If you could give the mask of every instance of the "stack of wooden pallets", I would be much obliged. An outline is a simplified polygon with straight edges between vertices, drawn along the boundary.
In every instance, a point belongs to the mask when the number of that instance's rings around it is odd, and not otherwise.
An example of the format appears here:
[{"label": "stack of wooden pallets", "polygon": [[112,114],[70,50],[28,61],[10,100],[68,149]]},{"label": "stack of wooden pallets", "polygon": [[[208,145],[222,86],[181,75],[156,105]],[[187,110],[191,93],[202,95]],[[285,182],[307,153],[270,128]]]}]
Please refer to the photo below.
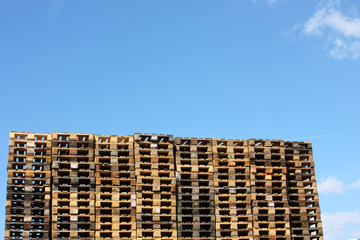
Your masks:
[{"label": "stack of wooden pallets", "polygon": [[96,231],[95,235],[97,239],[103,238],[116,239],[136,239],[136,227],[135,214],[136,208],[134,156],[133,145],[133,136],[115,136],[95,135],[96,151],[95,149],[96,179]]},{"label": "stack of wooden pallets", "polygon": [[175,138],[176,152],[176,163],[178,178],[178,213],[177,217],[178,225],[178,233],[179,239],[211,240],[215,238],[215,219],[214,196],[214,182],[212,144],[211,139],[183,138]]},{"label": "stack of wooden pallets", "polygon": [[321,239],[323,234],[322,231],[322,225],[320,215],[320,209],[315,176],[314,167],[314,163],[312,153],[312,148],[310,143],[285,142],[285,154],[287,169],[288,193],[288,197],[290,209],[291,223],[291,234],[294,240],[310,240]]},{"label": "stack of wooden pallets", "polygon": [[8,168],[7,194],[6,209],[6,224],[5,239],[26,239],[39,238],[48,239],[50,230],[50,215],[51,193],[50,187],[51,181],[51,134],[29,133],[20,133],[10,132]]},{"label": "stack of wooden pallets", "polygon": [[95,234],[95,174],[94,151],[94,134],[54,133],[52,143],[52,235],[52,239],[73,238],[94,238]]},{"label": "stack of wooden pallets", "polygon": [[54,133],[50,134],[11,132],[9,146],[5,239],[74,239],[173,240],[177,239],[184,240],[323,240],[322,227],[312,151],[311,143],[259,139],[241,140],[201,138],[175,138],[171,135],[147,134],[137,134],[133,136],[68,133]]},{"label": "stack of wooden pallets", "polygon": [[251,139],[249,142],[249,147],[251,176],[251,191],[254,235],[255,239],[268,240],[278,239],[283,240],[291,240],[290,229],[290,222],[289,207],[287,197],[286,166],[285,162],[284,145],[284,141],[257,140]]},{"label": "stack of wooden pallets", "polygon": [[227,240],[240,239],[252,239],[253,235],[250,187],[250,169],[248,149],[248,142],[243,140],[235,140],[213,139],[213,148],[215,163],[214,167],[215,177],[215,193],[216,221],[216,227],[217,239]]},{"label": "stack of wooden pallets", "polygon": [[150,238],[168,240],[177,238],[176,223],[176,181],[174,167],[173,142],[173,136],[168,135],[146,134],[135,134],[135,159],[136,187],[136,196],[137,202],[136,211],[137,233],[137,239],[143,239]]}]

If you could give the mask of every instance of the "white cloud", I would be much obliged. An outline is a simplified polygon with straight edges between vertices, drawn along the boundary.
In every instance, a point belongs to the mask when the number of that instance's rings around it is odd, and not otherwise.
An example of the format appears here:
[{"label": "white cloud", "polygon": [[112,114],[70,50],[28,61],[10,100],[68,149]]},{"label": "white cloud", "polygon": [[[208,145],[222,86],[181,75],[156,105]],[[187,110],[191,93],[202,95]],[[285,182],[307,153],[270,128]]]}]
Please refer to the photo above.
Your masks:
[{"label": "white cloud", "polygon": [[352,212],[342,212],[330,214],[328,213],[323,213],[322,218],[324,234],[324,239],[330,240],[347,239],[353,239],[355,240],[360,238],[360,211],[356,211]]},{"label": "white cloud", "polygon": [[337,59],[342,59],[349,58],[354,60],[360,58],[360,18],[346,15],[341,9],[340,1],[330,0],[321,2],[319,9],[315,13],[303,26],[303,33],[310,35],[314,35],[325,38],[332,46],[329,50],[329,55]]},{"label": "white cloud", "polygon": [[360,57],[360,41],[354,41],[344,42],[344,40],[338,39],[337,38],[334,42],[334,46],[332,50],[330,51],[330,55],[337,59],[341,59],[348,58],[354,59],[354,60]]},{"label": "white cloud", "polygon": [[320,181],[320,182],[318,185],[318,189],[319,193],[325,194],[329,194],[333,193],[338,194],[342,194],[344,193],[346,189],[360,189],[360,178],[355,182],[349,184],[345,184],[340,180],[337,179],[333,177],[329,177],[325,179]]},{"label": "white cloud", "polygon": [[353,18],[345,16],[338,10],[331,8],[326,7],[317,11],[314,16],[309,19],[306,23],[304,27],[304,32],[309,34],[313,34],[320,35],[328,28],[330,30],[335,31],[341,35],[348,37],[353,37],[360,38],[360,18]]},{"label": "white cloud", "polygon": [[327,194],[334,193],[343,194],[345,189],[345,186],[343,182],[336,179],[332,177],[328,177],[323,181],[318,184],[318,191],[321,193]]},{"label": "white cloud", "polygon": [[351,189],[355,189],[360,188],[360,177],[359,180],[355,182],[348,185],[348,188]]}]

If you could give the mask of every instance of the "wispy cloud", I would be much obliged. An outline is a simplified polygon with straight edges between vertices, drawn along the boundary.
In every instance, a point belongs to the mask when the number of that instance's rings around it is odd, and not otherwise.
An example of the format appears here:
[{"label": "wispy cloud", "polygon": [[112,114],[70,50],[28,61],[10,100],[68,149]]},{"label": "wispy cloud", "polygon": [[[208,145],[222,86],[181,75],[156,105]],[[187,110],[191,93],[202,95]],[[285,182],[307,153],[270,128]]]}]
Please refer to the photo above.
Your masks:
[{"label": "wispy cloud", "polygon": [[52,17],[56,18],[58,15],[63,6],[65,0],[50,0],[48,3],[48,12]]},{"label": "wispy cloud", "polygon": [[345,185],[342,181],[338,180],[333,177],[329,177],[319,183],[318,186],[318,190],[320,193],[327,194],[334,193],[343,194],[345,190]]},{"label": "wispy cloud", "polygon": [[333,194],[331,193],[338,194],[342,194],[344,193],[346,189],[360,189],[360,178],[355,182],[349,184],[345,184],[340,180],[337,179],[333,177],[329,177],[327,178],[319,181],[318,188],[319,193],[326,194]]},{"label": "wispy cloud", "polygon": [[[269,3],[274,3],[278,0],[265,0]],[[252,2],[255,2],[253,3],[260,1],[258,0],[252,0]]]},{"label": "wispy cloud", "polygon": [[347,187],[350,189],[358,189],[359,188],[360,190],[360,177],[359,180],[348,185]]},{"label": "wispy cloud", "polygon": [[333,240],[344,239],[355,240],[360,238],[360,211],[355,211],[353,212],[347,212],[331,213],[333,214],[327,213],[323,213],[322,218],[324,233],[324,238],[328,240]]},{"label": "wispy cloud", "polygon": [[360,18],[352,18],[344,15],[336,8],[339,7],[339,4],[328,4],[316,12],[314,16],[309,19],[304,26],[304,32],[309,34],[322,35],[326,30],[326,29],[334,31],[339,34],[346,37],[353,37],[360,38]]},{"label": "wispy cloud", "polygon": [[337,59],[351,58],[354,59],[354,60],[359,58],[360,56],[360,41],[348,41],[337,38],[333,43],[333,49],[330,50],[330,55]]},{"label": "wispy cloud", "polygon": [[345,134],[353,132],[354,131],[343,131],[341,132],[336,132],[323,134],[308,136],[302,137],[290,138],[289,140],[293,141],[306,140],[317,138],[319,138],[333,136]]},{"label": "wispy cloud", "polygon": [[327,0],[320,3],[318,9],[312,17],[310,17],[304,25],[302,30],[305,34],[318,36],[322,38],[330,44],[329,55],[337,59],[343,59],[348,58],[356,60],[360,57],[360,18],[357,16],[352,16],[345,13],[341,8],[341,2],[338,0]]}]

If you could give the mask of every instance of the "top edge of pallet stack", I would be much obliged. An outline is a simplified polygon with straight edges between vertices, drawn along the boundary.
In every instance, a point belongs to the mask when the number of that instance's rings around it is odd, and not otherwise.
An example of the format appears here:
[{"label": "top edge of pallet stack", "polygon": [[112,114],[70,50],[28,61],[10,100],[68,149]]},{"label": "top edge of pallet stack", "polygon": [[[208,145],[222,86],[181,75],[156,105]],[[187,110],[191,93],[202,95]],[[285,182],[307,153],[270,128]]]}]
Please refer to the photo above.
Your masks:
[{"label": "top edge of pallet stack", "polygon": [[287,140],[281,139],[267,139],[255,138],[251,138],[247,140],[250,141],[263,141],[278,142],[293,143],[306,143],[308,142],[298,141]]},{"label": "top edge of pallet stack", "polygon": [[[13,140],[26,141],[28,140],[33,141],[51,141],[52,139],[52,134],[50,133],[44,133],[26,132],[19,132],[11,131],[9,135],[9,140]],[[41,139],[35,139],[38,138],[41,137]]]},{"label": "top edge of pallet stack", "polygon": [[[83,133],[67,132],[53,132],[52,134],[53,138],[64,135],[70,138],[70,140],[77,140],[77,138],[75,138],[80,136],[83,137],[87,136],[91,138],[92,139],[87,139],[89,140],[93,140],[94,136],[94,134],[92,133]],[[54,140],[56,140],[55,138]]]},{"label": "top edge of pallet stack", "polygon": [[96,139],[101,138],[133,138],[133,135],[106,135],[96,134],[94,135]]},{"label": "top edge of pallet stack", "polygon": [[190,137],[175,137],[175,141],[176,139],[185,140],[206,140],[210,141],[214,139],[212,138],[204,138]]},{"label": "top edge of pallet stack", "polygon": [[87,133],[71,132],[53,132],[50,134],[55,134],[55,135],[57,134],[60,135],[58,134],[63,135],[96,135],[93,133]]},{"label": "top edge of pallet stack", "polygon": [[[158,139],[161,138],[168,138],[168,142],[173,142],[174,140],[174,136],[172,135],[163,134],[147,133],[135,133],[134,136],[134,140],[137,141],[145,141],[152,142],[160,140]],[[144,138],[146,139],[141,139]]]},{"label": "top edge of pallet stack", "polygon": [[311,142],[293,140],[271,139],[252,138],[248,139],[236,139],[214,138],[207,138],[185,137],[175,137],[172,135],[168,134],[146,133],[136,133],[133,135],[106,135],[91,133],[85,133],[63,132],[42,133],[34,132],[12,131],[10,131],[10,138],[14,138],[15,134],[24,135],[32,134],[37,135],[46,135],[50,136],[65,135],[85,136],[100,137],[134,137],[135,140],[140,140],[140,136],[155,137],[169,137],[169,140],[179,139],[186,140],[186,139],[191,140],[191,139],[196,140],[203,140],[230,141],[257,142],[261,141],[266,142],[282,142],[285,144],[310,144],[309,148],[310,146],[311,148]]},{"label": "top edge of pallet stack", "polygon": [[256,142],[260,141],[273,143],[271,142],[281,142],[286,144],[290,143],[307,144],[311,144],[310,142],[296,141],[287,140],[275,139],[260,139],[256,138],[244,139],[234,139],[216,138],[205,138],[187,137],[175,137],[175,140],[179,140],[177,139],[184,140],[202,140],[221,141],[227,141],[246,142]]},{"label": "top edge of pallet stack", "polygon": [[96,144],[132,144],[134,140],[134,139],[133,135],[94,135]]},{"label": "top edge of pallet stack", "polygon": [[14,131],[10,131],[10,134],[19,134],[24,135],[29,134],[44,135],[49,135],[53,133],[46,133],[32,132],[24,132]]}]

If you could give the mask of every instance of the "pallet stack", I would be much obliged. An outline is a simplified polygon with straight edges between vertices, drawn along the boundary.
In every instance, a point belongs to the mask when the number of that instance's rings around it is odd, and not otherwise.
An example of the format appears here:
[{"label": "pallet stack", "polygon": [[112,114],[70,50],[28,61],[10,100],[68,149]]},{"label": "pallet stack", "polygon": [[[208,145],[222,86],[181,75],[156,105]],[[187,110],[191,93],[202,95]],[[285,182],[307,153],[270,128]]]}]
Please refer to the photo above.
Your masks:
[{"label": "pallet stack", "polygon": [[286,177],[287,171],[285,159],[285,150],[283,141],[258,140],[250,139],[249,144],[251,179],[251,194],[254,230],[254,235],[255,239],[268,240],[291,240],[290,225],[290,213],[287,196],[287,186]]},{"label": "pallet stack", "polygon": [[129,240],[136,239],[136,223],[135,214],[136,208],[135,181],[133,141],[133,136],[119,136],[95,135],[95,141],[96,145],[95,152],[96,178],[96,231],[95,235],[96,239],[120,239]]},{"label": "pallet stack", "polygon": [[52,186],[53,190],[52,195],[52,239],[71,238],[94,239],[95,235],[95,175],[94,152],[94,134],[62,133],[53,133],[52,150],[52,176],[53,182]]},{"label": "pallet stack", "polygon": [[50,183],[51,175],[51,134],[20,133],[10,132],[9,150],[8,171],[6,210],[6,220],[5,239],[30,239],[34,238],[49,239],[50,223],[50,207],[51,187]]},{"label": "pallet stack", "polygon": [[248,141],[244,140],[233,140],[213,139],[213,143],[215,182],[215,198],[216,220],[216,239],[226,240],[253,239],[253,231],[251,205],[250,186],[250,166],[248,150]]},{"label": "pallet stack", "polygon": [[177,217],[178,227],[178,239],[210,240],[215,239],[215,218],[214,195],[214,175],[213,164],[212,143],[211,139],[183,138],[175,138],[176,152],[176,165],[178,177],[178,213]]},{"label": "pallet stack", "polygon": [[168,240],[177,239],[176,216],[176,181],[174,168],[173,141],[173,136],[169,135],[145,134],[135,134],[134,138],[136,187],[136,197],[137,201],[136,210],[137,234],[137,239],[155,239]]},{"label": "pallet stack", "polygon": [[169,240],[179,239],[208,240],[323,240],[322,227],[312,152],[311,143],[259,139],[237,140],[187,138],[178,138],[174,140],[172,135],[138,134],[131,136],[103,135],[68,133],[39,134],[35,133],[11,132],[9,146],[5,239],[68,239]]},{"label": "pallet stack", "polygon": [[312,148],[310,143],[296,142],[285,142],[285,153],[287,168],[288,194],[291,218],[291,233],[294,240],[323,240],[322,225],[320,215],[319,201],[314,170],[314,163],[312,153]]}]

